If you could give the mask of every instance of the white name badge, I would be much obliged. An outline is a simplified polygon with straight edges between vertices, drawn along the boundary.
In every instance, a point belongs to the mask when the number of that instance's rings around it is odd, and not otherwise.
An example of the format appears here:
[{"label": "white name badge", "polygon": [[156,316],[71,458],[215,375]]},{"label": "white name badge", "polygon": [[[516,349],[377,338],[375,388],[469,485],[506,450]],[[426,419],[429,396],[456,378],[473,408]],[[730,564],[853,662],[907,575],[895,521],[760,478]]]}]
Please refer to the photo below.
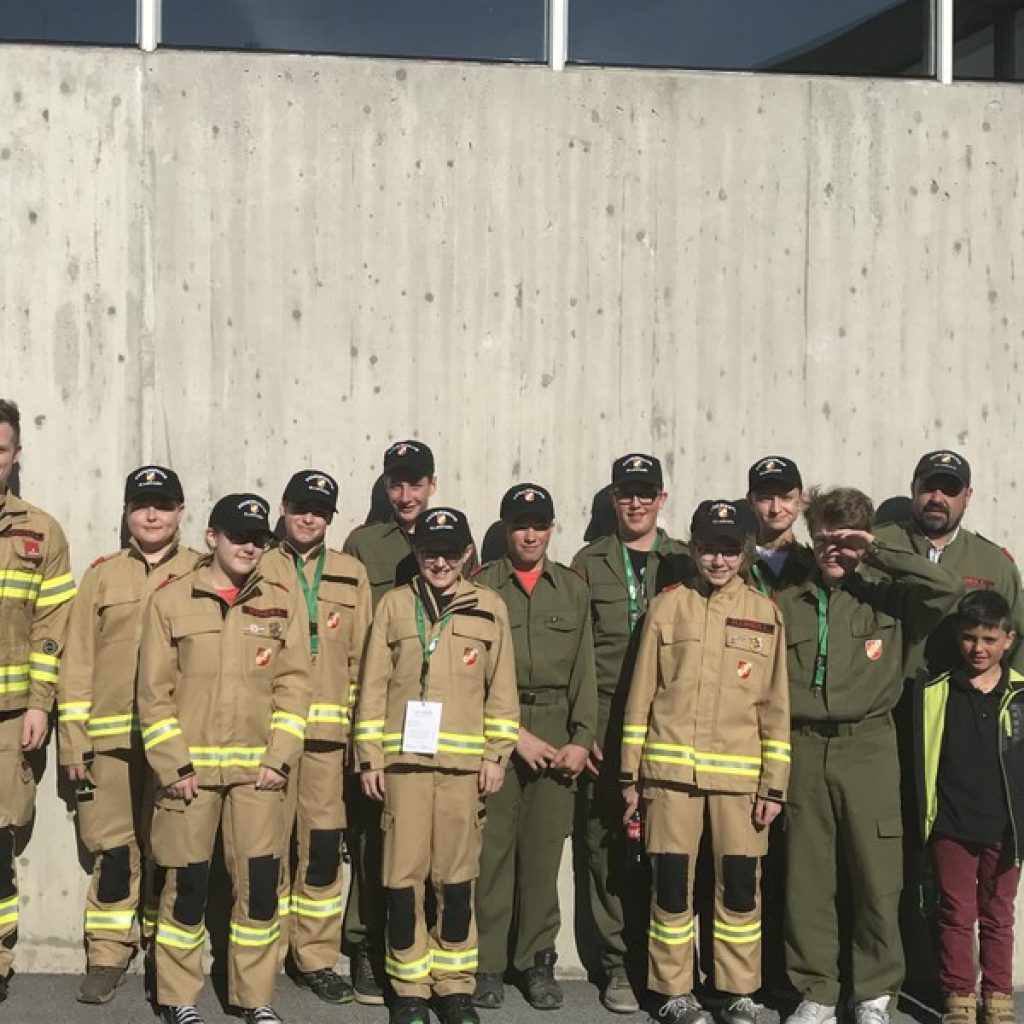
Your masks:
[{"label": "white name badge", "polygon": [[408,701],[406,708],[402,744],[403,753],[425,754],[432,755],[437,753],[442,711],[442,702]]}]

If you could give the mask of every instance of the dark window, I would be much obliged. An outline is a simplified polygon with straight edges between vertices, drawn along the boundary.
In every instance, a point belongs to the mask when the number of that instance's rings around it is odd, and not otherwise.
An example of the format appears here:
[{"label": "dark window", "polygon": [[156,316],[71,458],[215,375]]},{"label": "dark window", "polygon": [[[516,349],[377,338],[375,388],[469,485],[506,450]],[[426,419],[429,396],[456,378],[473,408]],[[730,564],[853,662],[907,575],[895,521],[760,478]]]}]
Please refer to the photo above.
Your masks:
[{"label": "dark window", "polygon": [[582,63],[826,74],[892,76],[924,76],[928,74],[931,0],[687,0],[569,0],[569,61]]},{"label": "dark window", "polygon": [[166,46],[436,58],[544,62],[547,58],[547,0],[328,0],[164,0],[161,44]]},{"label": "dark window", "polygon": [[956,0],[954,7],[954,78],[1011,81],[1024,81],[1024,0]]},{"label": "dark window", "polygon": [[136,0],[0,0],[0,40],[63,43],[84,43],[102,45],[135,45],[137,37],[136,22]]}]

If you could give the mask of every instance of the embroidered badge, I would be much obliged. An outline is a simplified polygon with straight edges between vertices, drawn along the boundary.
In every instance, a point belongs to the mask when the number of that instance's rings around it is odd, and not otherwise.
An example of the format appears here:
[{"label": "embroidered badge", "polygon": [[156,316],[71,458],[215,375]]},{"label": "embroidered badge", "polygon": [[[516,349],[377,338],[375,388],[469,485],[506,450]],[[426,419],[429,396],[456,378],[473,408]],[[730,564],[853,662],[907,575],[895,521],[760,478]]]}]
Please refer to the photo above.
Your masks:
[{"label": "embroidered badge", "polygon": [[258,667],[266,667],[271,662],[272,652],[271,648],[261,646],[256,649],[256,663]]},{"label": "embroidered badge", "polygon": [[334,631],[340,626],[340,616],[337,612],[333,611],[327,615],[327,625],[328,629]]},{"label": "embroidered badge", "polygon": [[753,671],[753,665],[749,662],[745,660],[739,660],[737,668],[737,674],[740,679],[743,680],[749,679]]},{"label": "embroidered badge", "polygon": [[39,541],[32,539],[25,539],[23,543],[24,547],[24,554],[26,558],[37,559],[41,558],[41,550]]},{"label": "embroidered badge", "polygon": [[868,659],[872,661],[879,660],[883,652],[883,643],[882,639],[876,638],[865,640],[865,653]]},{"label": "embroidered badge", "polygon": [[473,647],[466,647],[463,652],[462,659],[464,663],[467,667],[471,667],[476,664],[479,656],[479,652],[477,648]]}]

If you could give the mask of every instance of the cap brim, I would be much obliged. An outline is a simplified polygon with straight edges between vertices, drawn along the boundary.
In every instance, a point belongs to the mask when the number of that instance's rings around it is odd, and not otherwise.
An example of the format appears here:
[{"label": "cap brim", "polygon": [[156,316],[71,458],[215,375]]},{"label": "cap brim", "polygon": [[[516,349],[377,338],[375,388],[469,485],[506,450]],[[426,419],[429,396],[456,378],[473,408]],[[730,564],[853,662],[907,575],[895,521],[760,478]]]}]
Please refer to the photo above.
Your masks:
[{"label": "cap brim", "polygon": [[172,501],[178,504],[183,504],[183,497],[169,489],[157,487],[145,487],[133,491],[127,494],[124,500],[125,505],[140,499],[157,499],[161,500]]}]

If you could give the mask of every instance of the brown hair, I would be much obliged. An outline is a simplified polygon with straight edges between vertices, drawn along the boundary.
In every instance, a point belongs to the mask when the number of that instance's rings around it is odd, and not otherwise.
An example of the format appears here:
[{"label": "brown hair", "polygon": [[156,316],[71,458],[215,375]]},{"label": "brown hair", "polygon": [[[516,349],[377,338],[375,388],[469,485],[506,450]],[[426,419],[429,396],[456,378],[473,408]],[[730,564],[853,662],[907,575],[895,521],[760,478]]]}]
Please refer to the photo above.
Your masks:
[{"label": "brown hair", "polygon": [[0,424],[6,423],[10,425],[13,433],[15,446],[20,446],[20,413],[17,404],[12,400],[4,399],[0,398]]},{"label": "brown hair", "polygon": [[874,508],[870,498],[861,491],[853,488],[839,487],[827,491],[815,486],[809,493],[804,515],[807,526],[812,538],[823,529],[850,529],[870,531],[874,516]]}]

